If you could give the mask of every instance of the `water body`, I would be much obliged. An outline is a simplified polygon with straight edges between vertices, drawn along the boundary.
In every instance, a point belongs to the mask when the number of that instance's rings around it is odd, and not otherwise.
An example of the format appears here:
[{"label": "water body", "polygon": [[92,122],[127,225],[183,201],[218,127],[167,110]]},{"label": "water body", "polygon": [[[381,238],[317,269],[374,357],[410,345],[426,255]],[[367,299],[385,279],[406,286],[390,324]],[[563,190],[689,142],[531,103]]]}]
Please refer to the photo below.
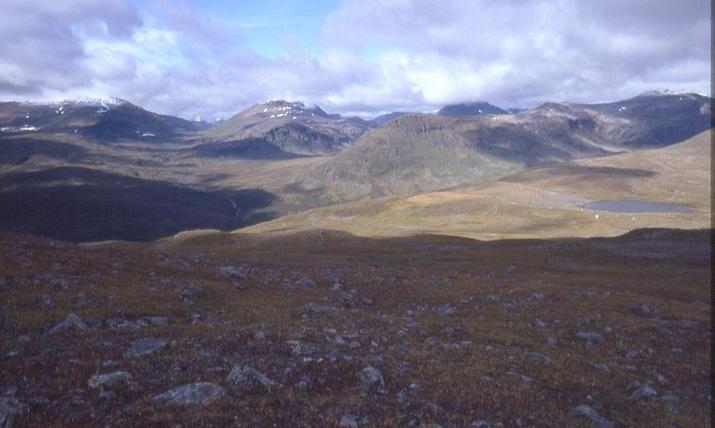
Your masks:
[{"label": "water body", "polygon": [[602,201],[587,203],[582,207],[592,210],[626,213],[651,213],[655,212],[662,213],[669,212],[684,213],[693,212],[693,207],[686,205],[673,203],[657,202],[642,200],[613,200],[611,201]]}]

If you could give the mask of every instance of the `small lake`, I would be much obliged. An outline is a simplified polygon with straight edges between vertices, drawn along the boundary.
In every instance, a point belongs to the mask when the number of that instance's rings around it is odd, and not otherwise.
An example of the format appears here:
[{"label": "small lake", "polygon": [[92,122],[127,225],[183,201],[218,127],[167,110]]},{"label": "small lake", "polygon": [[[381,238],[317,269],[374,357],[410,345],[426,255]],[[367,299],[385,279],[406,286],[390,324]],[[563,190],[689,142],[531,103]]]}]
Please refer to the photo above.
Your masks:
[{"label": "small lake", "polygon": [[587,203],[582,207],[592,210],[608,211],[612,212],[629,213],[652,213],[656,212],[661,213],[669,212],[684,213],[692,212],[693,208],[687,205],[672,203],[657,202],[641,200],[613,200],[611,201],[602,201]]}]

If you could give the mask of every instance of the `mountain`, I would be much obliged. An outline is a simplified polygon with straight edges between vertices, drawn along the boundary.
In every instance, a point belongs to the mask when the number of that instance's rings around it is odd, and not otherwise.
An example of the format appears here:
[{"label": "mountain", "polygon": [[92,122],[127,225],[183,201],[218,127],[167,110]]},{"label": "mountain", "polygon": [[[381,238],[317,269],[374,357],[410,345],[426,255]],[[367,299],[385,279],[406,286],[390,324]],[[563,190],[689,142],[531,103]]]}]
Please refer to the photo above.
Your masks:
[{"label": "mountain", "polygon": [[486,102],[474,102],[472,103],[467,103],[448,105],[439,110],[437,114],[441,116],[452,117],[463,117],[487,115],[496,115],[509,114],[509,112]]},{"label": "mountain", "polygon": [[382,126],[395,119],[409,114],[408,112],[397,111],[378,116],[372,119],[370,122],[377,126]]},{"label": "mountain", "polygon": [[535,108],[513,115],[496,115],[455,118],[438,115],[413,114],[401,117],[364,136],[353,145],[325,163],[306,172],[293,183],[292,187],[323,203],[333,203],[367,197],[378,197],[440,189],[463,185],[484,183],[531,167],[583,158],[601,156],[637,149],[663,147],[688,138],[711,127],[711,99],[694,94],[669,95],[643,95],[620,102],[604,104],[545,103]]},{"label": "mountain", "polygon": [[280,152],[297,155],[311,155],[335,153],[345,148],[371,128],[371,124],[359,118],[343,118],[339,115],[329,114],[316,106],[309,108],[299,102],[290,102],[279,100],[257,104],[237,114],[226,121],[202,133],[202,140],[213,144],[211,153],[221,152],[221,142],[231,142],[233,149],[224,149],[222,156],[231,155],[241,156],[247,151],[255,156],[264,155],[269,157]]},{"label": "mountain", "polygon": [[0,103],[0,135],[9,135],[35,132],[76,134],[100,140],[112,140],[128,139],[154,141],[183,136],[205,128],[205,124],[194,122],[171,116],[154,113],[117,98],[108,98],[104,99],[84,99],[51,103],[7,102]]},{"label": "mountain", "polygon": [[[365,237],[411,236],[436,233],[475,239],[502,239],[610,236],[625,233],[635,228],[664,227],[692,229],[710,227],[710,166],[712,130],[708,130],[685,141],[667,147],[626,152],[614,155],[553,164],[527,170],[479,186],[454,188],[444,190],[337,204],[300,212],[248,227],[241,232],[265,235],[313,230],[334,230]],[[657,210],[638,212],[611,212],[588,208],[592,202],[634,200],[660,204]],[[682,210],[668,212],[668,206]]]}]

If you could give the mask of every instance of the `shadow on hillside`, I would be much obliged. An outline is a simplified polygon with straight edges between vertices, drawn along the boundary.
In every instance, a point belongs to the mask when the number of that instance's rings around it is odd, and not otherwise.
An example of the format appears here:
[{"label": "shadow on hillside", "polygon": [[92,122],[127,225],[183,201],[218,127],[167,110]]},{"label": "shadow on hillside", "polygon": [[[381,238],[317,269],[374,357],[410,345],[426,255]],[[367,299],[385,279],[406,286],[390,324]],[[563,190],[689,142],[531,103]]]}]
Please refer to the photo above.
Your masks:
[{"label": "shadow on hillside", "polygon": [[85,148],[75,145],[56,141],[30,138],[17,138],[0,140],[0,165],[18,165],[24,163],[33,156],[39,155],[58,160],[64,160],[70,162],[77,162],[89,156]]},{"label": "shadow on hillside", "polygon": [[273,194],[259,189],[249,189],[237,191],[219,190],[198,190],[159,181],[153,181],[81,168],[68,167],[32,172],[8,174],[2,177],[0,191],[0,228],[13,231],[78,242],[109,240],[148,241],[175,234],[183,230],[207,228],[227,231],[274,218],[275,214],[268,210],[276,198]]}]

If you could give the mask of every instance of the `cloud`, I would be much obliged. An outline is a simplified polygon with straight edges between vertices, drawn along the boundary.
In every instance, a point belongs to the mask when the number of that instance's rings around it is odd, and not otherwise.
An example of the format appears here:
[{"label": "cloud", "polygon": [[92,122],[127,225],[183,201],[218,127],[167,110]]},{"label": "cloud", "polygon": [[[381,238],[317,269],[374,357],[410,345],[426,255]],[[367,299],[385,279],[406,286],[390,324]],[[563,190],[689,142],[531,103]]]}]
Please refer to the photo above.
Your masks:
[{"label": "cloud", "polygon": [[212,15],[189,1],[148,0],[138,10],[131,0],[68,0],[63,2],[6,0],[0,13],[0,98],[42,99],[81,96],[118,96],[159,112],[194,118],[226,117],[258,101],[276,98],[295,99],[320,105],[330,111],[370,115],[393,110],[434,110],[447,103],[484,99],[503,106],[529,106],[546,100],[603,101],[624,98],[652,88],[709,91],[710,65],[710,4],[699,0],[677,2],[644,0],[591,2],[572,0],[435,1],[421,0],[344,0],[322,20],[322,27],[315,29],[320,49],[304,50],[298,45],[288,45],[283,55],[265,56],[249,47],[247,28],[229,17]]},{"label": "cloud", "polygon": [[[362,0],[345,2],[327,18],[323,31],[326,38],[337,44],[357,49],[366,49],[375,44],[386,45],[409,52],[406,66],[392,71],[398,73],[423,95],[425,103],[432,105],[474,99],[486,99],[506,105],[527,105],[549,99],[563,99],[587,101],[610,100],[655,87],[666,86],[675,89],[708,90],[710,71],[710,18],[709,2],[687,0],[682,2],[654,1],[526,1],[515,0],[495,1]],[[681,66],[687,79],[677,75]]]},{"label": "cloud", "polygon": [[84,56],[82,39],[90,37],[100,39],[121,39],[129,36],[141,23],[137,14],[128,2],[117,0],[98,2],[90,0],[68,0],[60,2],[47,0],[29,2],[22,0],[4,0],[0,15],[0,60],[0,91],[21,95],[42,94],[45,89],[65,90],[86,84],[93,74],[81,64]]}]

